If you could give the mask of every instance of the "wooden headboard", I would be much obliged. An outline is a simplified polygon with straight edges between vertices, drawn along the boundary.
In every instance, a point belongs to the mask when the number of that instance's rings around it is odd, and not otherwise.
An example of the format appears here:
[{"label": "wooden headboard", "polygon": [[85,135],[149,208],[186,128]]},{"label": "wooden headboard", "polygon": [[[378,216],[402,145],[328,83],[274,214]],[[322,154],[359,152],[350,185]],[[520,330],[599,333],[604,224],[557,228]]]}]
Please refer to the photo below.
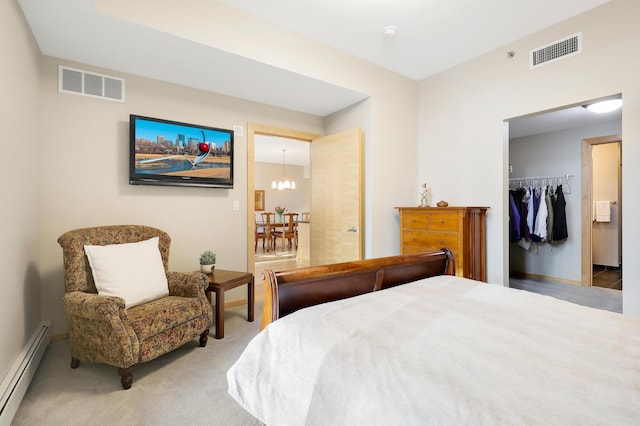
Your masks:
[{"label": "wooden headboard", "polygon": [[436,275],[455,275],[455,263],[451,250],[444,248],[436,252],[402,255],[348,262],[276,272],[268,269],[264,272],[265,292],[265,300],[261,323],[261,330],[270,323],[299,309],[323,303],[342,299],[388,288]]}]

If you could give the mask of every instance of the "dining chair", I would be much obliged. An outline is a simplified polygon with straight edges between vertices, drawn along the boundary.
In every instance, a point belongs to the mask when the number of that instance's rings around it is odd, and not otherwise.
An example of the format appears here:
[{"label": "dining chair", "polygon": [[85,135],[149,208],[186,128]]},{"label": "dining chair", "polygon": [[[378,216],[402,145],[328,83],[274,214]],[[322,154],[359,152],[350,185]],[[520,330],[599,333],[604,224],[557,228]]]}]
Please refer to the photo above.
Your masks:
[{"label": "dining chair", "polygon": [[275,250],[273,239],[273,235],[272,234],[274,229],[272,224],[274,223],[275,216],[275,212],[262,212],[261,215],[262,219],[262,223],[264,227],[265,237],[265,241],[266,239],[268,245],[266,250],[268,251],[272,248]]},{"label": "dining chair", "polygon": [[[263,221],[258,221],[258,215],[254,216],[255,222],[255,244],[254,251],[257,252],[257,248],[259,240],[262,239],[263,247],[263,252],[265,248],[265,243],[268,239],[267,231],[267,227]],[[267,247],[267,251],[268,251],[270,247]]]},{"label": "dining chair", "polygon": [[295,244],[296,250],[298,246],[297,235],[297,219],[299,215],[298,213],[284,213],[285,218],[283,228],[281,232],[279,229],[274,229],[272,232],[273,246],[275,250],[277,244],[276,242],[278,238],[282,238],[282,249],[285,250],[285,240],[288,240],[288,247],[292,247],[292,239]]}]

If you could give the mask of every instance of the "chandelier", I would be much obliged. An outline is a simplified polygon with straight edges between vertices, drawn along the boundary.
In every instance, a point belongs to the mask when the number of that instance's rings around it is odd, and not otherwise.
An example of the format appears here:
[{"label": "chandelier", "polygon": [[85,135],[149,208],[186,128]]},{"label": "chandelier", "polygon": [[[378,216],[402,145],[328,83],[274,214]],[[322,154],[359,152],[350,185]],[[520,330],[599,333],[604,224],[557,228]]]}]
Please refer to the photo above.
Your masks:
[{"label": "chandelier", "polygon": [[272,189],[276,189],[280,191],[285,190],[295,190],[295,182],[290,180],[286,179],[285,170],[285,155],[286,149],[283,149],[283,167],[282,180],[278,181],[274,180],[272,183]]}]

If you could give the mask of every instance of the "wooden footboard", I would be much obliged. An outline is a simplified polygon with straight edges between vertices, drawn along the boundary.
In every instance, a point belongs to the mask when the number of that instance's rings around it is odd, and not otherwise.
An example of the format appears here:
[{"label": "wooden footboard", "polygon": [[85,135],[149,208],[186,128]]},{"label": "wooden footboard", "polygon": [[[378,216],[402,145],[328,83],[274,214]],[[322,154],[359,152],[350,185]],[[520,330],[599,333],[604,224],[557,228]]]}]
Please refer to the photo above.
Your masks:
[{"label": "wooden footboard", "polygon": [[444,248],[435,252],[393,256],[276,272],[268,269],[264,272],[265,292],[265,300],[261,323],[261,330],[270,323],[299,309],[327,302],[346,298],[399,285],[437,275],[455,275],[455,263],[451,250]]}]

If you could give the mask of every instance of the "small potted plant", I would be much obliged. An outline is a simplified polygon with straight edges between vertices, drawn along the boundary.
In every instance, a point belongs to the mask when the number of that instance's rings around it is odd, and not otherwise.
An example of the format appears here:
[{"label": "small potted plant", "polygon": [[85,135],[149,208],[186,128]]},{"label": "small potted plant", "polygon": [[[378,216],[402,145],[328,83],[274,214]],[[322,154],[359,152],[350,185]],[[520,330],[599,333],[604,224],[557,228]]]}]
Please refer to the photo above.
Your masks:
[{"label": "small potted plant", "polygon": [[205,250],[200,256],[200,262],[201,272],[208,274],[210,274],[214,272],[216,260],[216,253],[209,250]]}]

